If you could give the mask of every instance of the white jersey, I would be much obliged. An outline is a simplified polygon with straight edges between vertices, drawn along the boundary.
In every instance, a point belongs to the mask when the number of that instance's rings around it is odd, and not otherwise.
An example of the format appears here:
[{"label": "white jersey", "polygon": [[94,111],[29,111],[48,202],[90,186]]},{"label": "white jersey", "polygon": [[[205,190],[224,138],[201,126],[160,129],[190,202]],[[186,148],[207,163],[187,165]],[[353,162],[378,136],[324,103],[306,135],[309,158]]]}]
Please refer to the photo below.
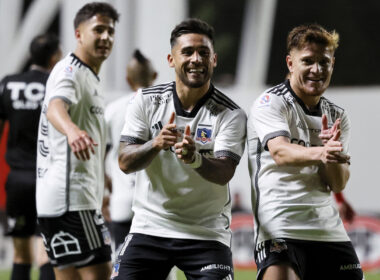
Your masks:
[{"label": "white jersey", "polygon": [[133,218],[132,205],[135,181],[135,173],[131,174],[126,174],[120,170],[118,162],[118,151],[121,133],[124,123],[124,119],[127,106],[133,95],[129,94],[120,98],[119,98],[107,105],[105,112],[105,116],[109,138],[108,143],[111,147],[107,155],[106,168],[108,174],[112,180],[112,192],[110,196],[110,213],[112,221],[117,222],[122,222],[130,220]]},{"label": "white jersey", "polygon": [[348,143],[350,124],[345,111],[321,96],[318,112],[310,112],[299,97],[297,97],[290,87],[289,80],[266,91],[255,101],[249,115],[247,126],[247,132],[248,152],[252,191],[252,206],[255,217],[255,227],[257,243],[274,238],[288,238],[304,240],[327,241],[349,241],[338,212],[333,203],[331,192],[318,173],[319,165],[311,165],[306,167],[288,166],[277,166],[270,154],[267,147],[267,143],[270,139],[280,136],[288,137],[292,143],[308,147],[313,146],[322,146],[322,142],[318,136],[321,131],[321,125],[322,113],[327,116],[330,128],[337,118],[341,118],[341,139],[344,149],[344,153],[348,153]]},{"label": "white jersey", "polygon": [[[39,125],[38,140],[37,173],[37,187],[36,192],[37,212],[39,217],[59,216],[68,211],[100,209],[102,200],[104,185],[104,156],[106,140],[106,134],[104,116],[104,97],[99,84],[99,78],[87,65],[82,62],[73,54],[69,54],[55,66],[48,79],[45,98]],[[72,121],[82,130],[86,131],[98,145],[95,149],[95,155],[91,154],[90,160],[84,161],[78,160],[70,149],[66,136],[61,133],[47,120],[46,114],[50,100],[60,98],[69,104],[69,114]]]},{"label": "white jersey", "polygon": [[[163,237],[202,240],[216,240],[230,247],[231,233],[230,229],[231,211],[231,200],[228,184],[222,186],[203,179],[197,172],[178,159],[172,148],[160,151],[147,168],[137,172],[135,194],[133,205],[134,217],[132,223],[131,232]],[[212,86],[209,91],[198,103],[190,113],[183,110],[175,89],[175,82],[144,89],[137,94],[128,108],[122,133],[121,140],[131,144],[142,144],[156,137],[164,125],[168,123],[172,112],[176,113],[175,122],[178,130],[183,133],[186,125],[190,126],[191,134],[195,142],[196,150],[206,157],[216,158],[221,157],[229,157],[239,162],[244,149],[246,130],[246,114],[226,96]]]}]

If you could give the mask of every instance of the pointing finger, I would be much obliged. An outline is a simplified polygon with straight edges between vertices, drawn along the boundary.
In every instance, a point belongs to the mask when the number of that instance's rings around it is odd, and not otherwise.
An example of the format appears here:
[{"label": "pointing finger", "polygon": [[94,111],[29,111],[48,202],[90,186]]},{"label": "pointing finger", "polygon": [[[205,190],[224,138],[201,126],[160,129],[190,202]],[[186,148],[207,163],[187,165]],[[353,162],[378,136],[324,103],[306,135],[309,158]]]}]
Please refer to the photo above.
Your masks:
[{"label": "pointing finger", "polygon": [[185,133],[184,131],[185,135],[190,136],[191,135],[190,126],[188,125],[186,125],[185,129]]},{"label": "pointing finger", "polygon": [[175,112],[172,112],[172,113],[169,120],[169,124],[173,124],[175,119]]}]

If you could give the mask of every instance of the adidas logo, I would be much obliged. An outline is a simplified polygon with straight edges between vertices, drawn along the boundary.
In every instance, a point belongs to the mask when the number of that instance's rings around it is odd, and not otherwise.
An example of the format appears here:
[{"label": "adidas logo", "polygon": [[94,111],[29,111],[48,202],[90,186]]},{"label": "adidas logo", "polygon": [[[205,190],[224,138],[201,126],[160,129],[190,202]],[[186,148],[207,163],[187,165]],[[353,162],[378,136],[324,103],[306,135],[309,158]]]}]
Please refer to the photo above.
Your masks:
[{"label": "adidas logo", "polygon": [[162,121],[158,121],[158,122],[154,124],[151,128],[153,129],[160,130],[164,127],[163,126],[161,122]]}]

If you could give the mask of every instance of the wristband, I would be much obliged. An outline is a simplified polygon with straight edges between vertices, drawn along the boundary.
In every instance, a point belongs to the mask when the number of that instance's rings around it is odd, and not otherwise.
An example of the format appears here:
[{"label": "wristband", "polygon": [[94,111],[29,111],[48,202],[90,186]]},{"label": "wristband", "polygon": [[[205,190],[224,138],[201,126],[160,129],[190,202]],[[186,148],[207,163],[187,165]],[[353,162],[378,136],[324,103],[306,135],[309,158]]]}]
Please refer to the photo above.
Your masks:
[{"label": "wristband", "polygon": [[202,156],[199,152],[195,152],[194,155],[194,161],[192,163],[188,164],[187,165],[193,169],[197,169],[197,168],[201,167],[202,163]]}]

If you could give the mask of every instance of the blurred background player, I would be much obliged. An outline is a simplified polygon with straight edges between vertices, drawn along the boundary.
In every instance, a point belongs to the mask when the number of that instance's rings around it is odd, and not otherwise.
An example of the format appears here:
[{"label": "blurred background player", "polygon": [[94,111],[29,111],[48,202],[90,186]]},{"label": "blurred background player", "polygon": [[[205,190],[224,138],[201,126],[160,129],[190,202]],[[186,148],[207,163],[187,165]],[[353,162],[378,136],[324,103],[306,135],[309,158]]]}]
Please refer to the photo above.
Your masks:
[{"label": "blurred background player", "polygon": [[126,80],[133,92],[117,99],[106,106],[105,115],[109,138],[109,150],[107,154],[108,174],[110,179],[108,188],[111,190],[109,207],[111,223],[110,227],[113,237],[116,251],[123,242],[129,232],[133,215],[132,208],[132,204],[135,181],[135,173],[130,174],[126,174],[121,171],[118,164],[118,152],[121,132],[125,121],[124,119],[128,104],[132,96],[136,93],[138,89],[152,86],[157,76],[157,73],[152,64],[139,50],[135,50],[132,57],[127,66],[127,71]]},{"label": "blurred background player", "polygon": [[11,170],[8,176],[6,186],[7,199],[6,206],[8,226],[8,235],[12,236],[14,252],[13,265],[11,279],[30,279],[30,270],[33,259],[33,235],[36,234],[37,263],[40,268],[40,279],[54,279],[54,274],[44,249],[42,238],[37,236],[36,228],[37,222],[35,197],[36,185],[36,153],[38,126],[42,104],[45,94],[45,86],[50,72],[62,55],[58,38],[52,34],[38,35],[33,39],[30,45],[31,65],[28,71],[20,74],[6,76],[0,83],[0,135],[2,135],[4,122],[9,120],[9,130],[7,146],[6,160]]},{"label": "blurred background player", "polygon": [[104,96],[100,86],[100,80],[98,76],[102,63],[109,57],[114,43],[115,26],[120,14],[109,4],[102,1],[85,4],[77,13],[74,20],[76,47],[74,53],[70,53],[54,67],[48,80],[45,98],[39,125],[37,165],[37,188],[36,192],[38,221],[44,238],[45,245],[57,279],[74,279],[78,278],[95,280],[108,279],[111,271],[111,238],[101,213],[101,206],[104,188],[104,161],[106,142],[106,127],[104,117]]}]

